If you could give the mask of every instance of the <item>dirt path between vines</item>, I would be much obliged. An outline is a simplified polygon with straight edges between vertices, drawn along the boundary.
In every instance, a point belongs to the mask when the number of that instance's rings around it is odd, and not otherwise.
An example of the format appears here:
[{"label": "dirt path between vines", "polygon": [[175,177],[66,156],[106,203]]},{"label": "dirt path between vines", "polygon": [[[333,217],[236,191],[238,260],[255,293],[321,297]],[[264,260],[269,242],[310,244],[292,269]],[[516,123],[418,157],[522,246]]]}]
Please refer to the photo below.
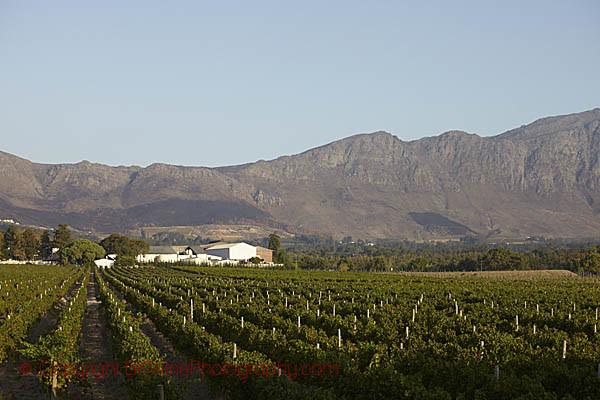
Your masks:
[{"label": "dirt path between vines", "polygon": [[[165,361],[170,364],[190,364],[190,359],[183,356],[176,350],[165,336],[158,330],[150,319],[143,313],[143,319],[140,328],[141,332],[149,338],[152,344],[160,351],[161,355],[165,355]],[[174,373],[170,381],[176,385],[181,385],[182,391],[182,398],[185,399],[211,400],[213,397],[205,383],[203,383],[201,379],[187,376],[178,376]],[[120,292],[107,282],[117,299],[125,304],[125,309],[133,313],[137,312],[133,305],[125,300],[122,296]]]},{"label": "dirt path between vines", "polygon": [[[22,355],[18,352],[14,352],[0,367],[0,399],[4,400],[33,399],[44,399],[49,398],[49,394],[39,381],[35,374],[38,368],[33,362]],[[80,287],[82,283],[82,278],[80,278],[69,288],[65,295],[52,305],[50,309],[35,323],[32,326],[25,341],[29,343],[36,343],[40,337],[46,335],[56,328],[58,317],[63,308],[67,306],[76,289]],[[25,365],[26,362],[30,367],[31,372],[22,373],[20,367]]]},{"label": "dirt path between vines", "polygon": [[124,386],[124,378],[122,372],[113,373],[114,369],[107,368],[108,373],[102,375],[103,367],[109,364],[114,366],[116,362],[112,348],[112,339],[104,320],[104,310],[98,297],[98,290],[93,273],[90,274],[87,290],[87,302],[80,339],[81,349],[81,357],[89,364],[95,364],[99,366],[95,370],[91,369],[88,373],[87,379],[79,383],[69,385],[67,392],[68,397],[73,399],[116,400],[128,399],[127,392]]}]

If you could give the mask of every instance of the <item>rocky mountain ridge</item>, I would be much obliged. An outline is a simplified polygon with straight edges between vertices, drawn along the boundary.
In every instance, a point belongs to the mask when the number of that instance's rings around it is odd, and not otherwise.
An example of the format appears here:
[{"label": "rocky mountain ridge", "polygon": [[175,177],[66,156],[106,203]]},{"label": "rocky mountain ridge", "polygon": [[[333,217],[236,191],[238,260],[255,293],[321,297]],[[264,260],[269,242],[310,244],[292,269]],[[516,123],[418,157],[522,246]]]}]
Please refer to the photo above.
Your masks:
[{"label": "rocky mountain ridge", "polygon": [[86,162],[52,165],[34,163],[0,151],[0,218],[17,218],[21,222],[50,226],[62,220],[80,229],[101,232],[124,231],[145,226],[193,226],[207,224],[251,224],[276,227],[290,232],[331,234],[337,237],[351,235],[356,237],[426,239],[468,235],[515,236],[593,237],[600,235],[600,108],[585,112],[542,119],[496,136],[486,137],[459,131],[450,131],[435,137],[404,141],[386,132],[356,135],[291,156],[236,166],[213,168],[153,164],[147,167],[114,167]]}]

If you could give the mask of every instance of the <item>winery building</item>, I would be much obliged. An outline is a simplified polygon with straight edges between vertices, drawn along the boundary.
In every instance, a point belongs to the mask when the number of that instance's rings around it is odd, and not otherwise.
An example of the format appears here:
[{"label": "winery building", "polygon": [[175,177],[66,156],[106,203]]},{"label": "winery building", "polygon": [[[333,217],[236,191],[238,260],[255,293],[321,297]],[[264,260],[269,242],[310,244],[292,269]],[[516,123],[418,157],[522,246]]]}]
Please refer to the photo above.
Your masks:
[{"label": "winery building", "polygon": [[267,248],[262,247],[260,246],[256,246],[256,256],[260,258],[262,260],[267,263],[272,263],[273,261],[273,251]]},{"label": "winery building", "polygon": [[239,243],[221,243],[210,246],[205,248],[205,252],[210,255],[212,255],[220,257],[224,260],[247,260],[257,256],[257,247],[241,242]]}]

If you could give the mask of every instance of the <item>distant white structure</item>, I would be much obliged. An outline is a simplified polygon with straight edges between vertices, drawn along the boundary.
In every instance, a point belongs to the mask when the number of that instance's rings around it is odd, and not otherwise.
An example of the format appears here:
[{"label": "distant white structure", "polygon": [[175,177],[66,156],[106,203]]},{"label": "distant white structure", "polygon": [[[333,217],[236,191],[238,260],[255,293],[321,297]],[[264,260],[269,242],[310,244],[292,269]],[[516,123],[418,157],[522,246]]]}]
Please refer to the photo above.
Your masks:
[{"label": "distant white structure", "polygon": [[146,254],[138,255],[136,258],[137,261],[142,263],[149,262],[174,262],[178,261],[178,252],[174,250],[172,246],[150,246],[149,250]]},{"label": "distant white structure", "polygon": [[97,267],[102,268],[110,268],[114,267],[115,261],[110,259],[104,258],[103,259],[95,260],[94,262]]},{"label": "distant white structure", "polygon": [[256,247],[243,242],[238,243],[226,243],[216,244],[205,248],[205,252],[210,255],[217,256],[225,260],[236,260],[240,261],[249,259],[257,256],[257,249]]},{"label": "distant white structure", "polygon": [[160,262],[176,263],[177,262],[188,262],[196,264],[203,264],[221,260],[220,257],[207,254],[199,247],[183,246],[151,246],[146,254],[137,255],[136,260],[141,263]]},{"label": "distant white structure", "polygon": [[225,243],[220,242],[201,246],[150,246],[149,251],[145,254],[141,254],[136,257],[136,261],[140,263],[165,262],[168,263],[190,263],[198,265],[206,264],[217,265],[234,265],[242,263],[252,258],[257,257],[265,261],[261,264],[268,265],[274,265],[272,262],[272,250],[248,244],[243,242],[233,243]]},{"label": "distant white structure", "polygon": [[190,258],[181,258],[181,261],[188,262],[189,262],[200,265],[201,264],[209,264],[222,261],[221,257],[211,255],[207,254],[197,254],[199,255],[188,257]]},{"label": "distant white structure", "polygon": [[102,268],[110,268],[114,267],[115,262],[116,258],[116,254],[111,254],[102,259],[95,260],[94,262],[97,267]]}]

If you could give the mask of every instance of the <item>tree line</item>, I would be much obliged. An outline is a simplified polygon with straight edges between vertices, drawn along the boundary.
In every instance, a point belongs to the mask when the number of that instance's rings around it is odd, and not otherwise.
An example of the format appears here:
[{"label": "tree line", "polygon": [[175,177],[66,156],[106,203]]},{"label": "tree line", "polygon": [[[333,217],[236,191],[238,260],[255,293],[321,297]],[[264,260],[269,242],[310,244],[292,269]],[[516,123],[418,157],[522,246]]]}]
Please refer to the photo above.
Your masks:
[{"label": "tree line", "polygon": [[67,224],[59,224],[57,228],[52,230],[41,229],[37,231],[31,228],[27,228],[21,231],[14,225],[9,226],[5,231],[0,231],[0,259],[6,259],[19,261],[48,260],[58,261],[62,264],[85,264],[104,257],[108,254],[116,254],[116,262],[120,265],[134,265],[136,255],[146,253],[150,246],[142,239],[131,239],[125,235],[112,234],[97,243],[83,238],[76,238],[68,228]]},{"label": "tree line", "polygon": [[[273,261],[290,268],[322,270],[361,271],[381,272],[396,271],[440,272],[449,271],[564,269],[579,273],[600,274],[600,244],[581,245],[574,247],[556,246],[551,243],[535,248],[528,247],[519,251],[499,246],[491,248],[482,244],[457,246],[407,244],[398,242],[386,244],[352,241],[350,237],[340,241],[329,240],[324,242],[308,238],[322,247],[288,247],[286,251],[279,235],[272,234],[260,243],[273,251]],[[53,258],[63,264],[81,264],[91,262],[108,254],[116,255],[116,265],[134,265],[136,255],[146,253],[150,247],[143,239],[134,239],[118,234],[112,234],[97,243],[83,238],[75,238],[66,224],[60,224],[53,230],[36,230],[29,228],[22,230],[13,225],[0,232],[0,258],[20,261]]]},{"label": "tree line", "polygon": [[52,248],[63,248],[71,243],[71,233],[66,224],[60,224],[57,229],[52,232],[47,230],[36,231],[31,228],[27,228],[22,231],[13,225],[9,226],[5,231],[0,231],[0,258],[20,261],[33,260],[37,258],[46,259],[52,257]]},{"label": "tree line", "polygon": [[600,245],[590,245],[571,248],[557,247],[552,245],[519,251],[511,250],[500,246],[491,248],[481,247],[469,247],[457,248],[441,246],[422,247],[417,249],[402,246],[392,247],[365,243],[348,245],[329,246],[316,249],[288,250],[286,258],[289,265],[300,269],[330,269],[346,271],[367,271],[380,272],[395,271],[442,272],[447,271],[516,270],[564,269],[578,273],[600,274]]}]

